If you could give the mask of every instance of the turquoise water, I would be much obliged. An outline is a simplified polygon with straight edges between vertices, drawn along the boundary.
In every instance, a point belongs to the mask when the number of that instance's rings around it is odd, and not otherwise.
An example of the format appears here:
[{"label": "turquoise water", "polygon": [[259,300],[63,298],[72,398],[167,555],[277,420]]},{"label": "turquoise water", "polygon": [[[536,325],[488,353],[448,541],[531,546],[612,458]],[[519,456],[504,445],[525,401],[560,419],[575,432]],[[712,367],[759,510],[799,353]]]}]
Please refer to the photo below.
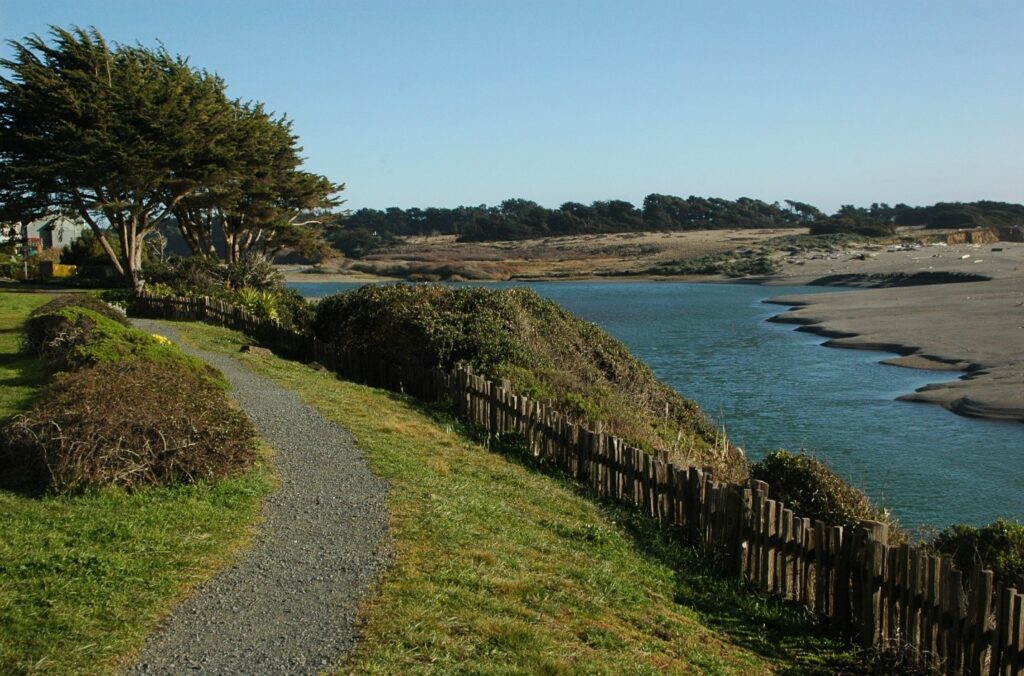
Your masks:
[{"label": "turquoise water", "polygon": [[[949,379],[951,374],[899,368],[878,363],[889,353],[822,348],[823,338],[764,320],[786,308],[761,302],[767,297],[826,291],[819,287],[764,287],[745,285],[675,283],[601,283],[530,284],[539,292],[618,337],[662,379],[696,402],[726,429],[730,439],[755,459],[776,448],[811,450],[892,512],[908,527],[927,525],[940,527],[957,522],[981,524],[1002,516],[1024,520],[1024,425],[965,418],[934,405],[895,401],[895,397],[932,382]],[[293,285],[308,297],[323,296],[358,285],[301,283]]]}]

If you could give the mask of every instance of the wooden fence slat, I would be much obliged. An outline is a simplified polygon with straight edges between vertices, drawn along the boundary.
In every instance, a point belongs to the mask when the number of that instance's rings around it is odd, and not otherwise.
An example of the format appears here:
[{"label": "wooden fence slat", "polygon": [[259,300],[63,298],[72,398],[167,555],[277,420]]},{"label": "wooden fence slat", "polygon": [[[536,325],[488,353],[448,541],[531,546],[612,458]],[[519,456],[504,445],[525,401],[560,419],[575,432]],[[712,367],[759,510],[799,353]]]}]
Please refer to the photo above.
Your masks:
[{"label": "wooden fence slat", "polygon": [[830,572],[829,556],[830,552],[830,543],[829,531],[822,520],[815,520],[813,532],[815,543],[815,609],[820,616],[827,617],[831,616],[831,606],[828,595]]},{"label": "wooden fence slat", "polygon": [[963,573],[958,569],[954,567],[949,571],[948,584],[949,589],[950,615],[949,619],[950,629],[947,639],[947,673],[955,675],[963,673],[964,645],[964,632],[966,599],[963,586]]},{"label": "wooden fence slat", "polygon": [[784,507],[781,511],[781,521],[780,566],[778,591],[784,600],[788,600],[790,596],[792,587],[792,550],[793,528],[793,511]]},{"label": "wooden fence slat", "polygon": [[972,577],[968,616],[970,630],[969,643],[969,653],[965,658],[965,672],[974,676],[982,676],[985,672],[985,665],[987,657],[987,646],[986,636],[992,604],[992,597],[994,581],[994,573],[989,570],[976,570]]},{"label": "wooden fence slat", "polygon": [[1019,593],[1014,596],[1014,607],[1012,612],[1013,622],[1011,646],[1011,667],[1010,672],[1016,675],[1024,673],[1024,595]]},{"label": "wooden fence slat", "polygon": [[1011,635],[1013,598],[1016,590],[1000,583],[996,597],[995,627],[992,632],[990,662],[990,676],[1005,676],[1011,673],[1012,659],[1007,659],[1012,640]]},{"label": "wooden fence slat", "polygon": [[899,548],[897,556],[899,573],[898,580],[898,587],[894,594],[898,599],[898,611],[893,618],[893,627],[890,631],[890,640],[896,643],[897,649],[900,644],[911,645],[910,635],[912,622],[910,609],[913,592],[912,571],[912,554],[910,545],[904,544]]},{"label": "wooden fence slat", "polygon": [[850,551],[852,538],[848,537],[850,532],[840,526],[833,526],[832,528],[835,545],[835,559],[833,591],[835,612],[835,622],[841,629],[846,630],[850,625],[851,614],[850,593]]},{"label": "wooden fence slat", "polygon": [[887,542],[888,530],[886,524],[875,521],[861,521],[859,529],[859,538],[854,541],[860,544],[861,554],[859,562],[860,569],[857,574],[860,578],[855,598],[857,609],[857,618],[860,624],[860,644],[867,647],[876,647],[880,644],[882,636],[881,626],[882,622],[882,577],[887,554],[884,547]]},{"label": "wooden fence slat", "polygon": [[890,547],[885,569],[883,601],[885,606],[885,622],[882,637],[883,646],[891,646],[900,638],[902,631],[900,622],[903,598],[902,592],[906,587],[907,573],[904,558],[905,553],[909,555],[908,545]]},{"label": "wooden fence slat", "polygon": [[774,575],[775,553],[774,532],[776,521],[775,517],[777,504],[775,500],[769,499],[764,502],[764,516],[762,521],[761,542],[762,553],[761,558],[761,565],[762,589],[770,594],[774,589]]},{"label": "wooden fence slat", "polygon": [[698,537],[700,543],[705,551],[710,551],[710,533],[712,526],[712,520],[713,516],[712,509],[713,505],[712,496],[712,482],[711,478],[705,470],[702,476],[702,480],[700,485],[701,527]]},{"label": "wooden fence slat", "polygon": [[800,578],[802,567],[802,552],[803,546],[802,519],[791,510],[790,531],[788,575],[789,580],[788,599],[798,604],[801,600],[802,584]]},{"label": "wooden fence slat", "polygon": [[686,519],[686,495],[685,491],[686,477],[686,470],[678,467],[673,467],[672,476],[674,513],[673,524],[680,528],[685,527]]},{"label": "wooden fence slat", "polygon": [[949,644],[948,635],[951,628],[951,618],[950,611],[951,603],[949,591],[949,579],[951,568],[951,563],[948,556],[940,556],[941,574],[937,588],[937,634],[936,638],[937,660],[940,670],[945,671],[950,660],[948,653]]},{"label": "wooden fence slat", "polygon": [[645,484],[645,500],[647,507],[647,513],[650,518],[657,519],[658,513],[657,477],[656,476],[655,459],[649,454],[645,454],[645,474],[644,478]]},{"label": "wooden fence slat", "polygon": [[730,565],[730,574],[734,576],[742,576],[744,569],[743,525],[744,513],[744,489],[736,485],[729,485],[727,496],[728,553]]},{"label": "wooden fence slat", "polygon": [[928,556],[928,576],[926,585],[926,608],[928,615],[925,642],[925,648],[933,664],[940,664],[942,656],[939,650],[939,625],[941,577],[941,561],[940,557]]},{"label": "wooden fence slat", "polygon": [[688,525],[689,541],[695,545],[701,544],[700,536],[702,531],[702,501],[701,490],[703,483],[703,472],[699,469],[695,467],[690,467],[688,471],[688,483],[689,501],[687,506],[690,516]]},{"label": "wooden fence slat", "polygon": [[802,584],[801,601],[813,610],[817,610],[815,606],[814,581],[815,574],[814,567],[815,547],[815,531],[809,518],[803,518],[801,529],[803,534],[802,551],[802,565],[801,578]]},{"label": "wooden fence slat", "polygon": [[785,505],[780,501],[776,500],[774,518],[772,522],[772,533],[771,535],[773,544],[772,571],[771,575],[773,579],[772,588],[772,594],[781,594],[782,589],[781,578],[784,573],[783,555],[784,549],[783,518]]},{"label": "wooden fence slat", "polygon": [[624,454],[625,446],[624,441],[614,436],[612,451],[613,473],[613,478],[612,497],[618,502],[624,502],[625,488],[625,473]]},{"label": "wooden fence slat", "polygon": [[669,493],[668,488],[669,484],[668,480],[671,464],[664,459],[655,462],[657,494],[657,500],[658,512],[657,517],[661,522],[665,523],[669,522],[670,511]]},{"label": "wooden fence slat", "polygon": [[741,574],[748,580],[752,580],[753,542],[753,491],[749,488],[741,488],[741,519],[740,524],[741,554]]},{"label": "wooden fence slat", "polygon": [[765,509],[765,503],[768,498],[768,484],[762,481],[753,481],[752,486],[752,506],[749,541],[750,553],[750,580],[759,588],[763,588],[764,583],[762,561],[764,555],[762,533],[764,527]]},{"label": "wooden fence slat", "polygon": [[632,469],[633,479],[632,491],[634,497],[633,501],[635,506],[642,511],[646,511],[645,492],[645,457],[647,454],[641,449],[632,447],[634,464]]}]

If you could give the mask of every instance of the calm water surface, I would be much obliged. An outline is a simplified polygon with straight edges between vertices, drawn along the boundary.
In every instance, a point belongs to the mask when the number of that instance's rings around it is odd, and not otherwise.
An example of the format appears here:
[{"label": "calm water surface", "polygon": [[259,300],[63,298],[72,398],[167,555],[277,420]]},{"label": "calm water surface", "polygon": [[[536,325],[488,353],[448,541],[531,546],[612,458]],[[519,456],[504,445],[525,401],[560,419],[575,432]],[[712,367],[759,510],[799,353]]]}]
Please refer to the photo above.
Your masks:
[{"label": "calm water surface", "polygon": [[[950,374],[899,368],[878,363],[892,354],[821,347],[822,338],[765,320],[787,308],[760,302],[770,296],[825,292],[821,287],[787,287],[661,282],[653,283],[531,283],[538,292],[607,330],[651,366],[657,376],[693,400],[728,430],[729,438],[755,459],[776,448],[811,450],[893,512],[907,526],[930,525],[940,527],[956,522],[984,524],[998,517],[1024,519],[1024,425],[963,418],[934,405],[894,401],[895,397],[929,383],[948,379]],[[307,296],[318,297],[357,286],[353,284],[294,283]]]}]

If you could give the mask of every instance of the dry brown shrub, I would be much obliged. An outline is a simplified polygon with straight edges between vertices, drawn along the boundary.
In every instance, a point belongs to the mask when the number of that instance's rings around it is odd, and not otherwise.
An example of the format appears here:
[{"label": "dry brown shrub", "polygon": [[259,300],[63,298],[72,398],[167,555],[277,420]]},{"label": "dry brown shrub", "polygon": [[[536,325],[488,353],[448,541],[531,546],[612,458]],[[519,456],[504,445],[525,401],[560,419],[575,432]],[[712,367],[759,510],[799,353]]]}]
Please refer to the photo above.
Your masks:
[{"label": "dry brown shrub", "polygon": [[58,376],[42,400],[28,412],[15,418],[3,431],[2,440],[10,459],[41,475],[53,490],[64,493],[114,484],[128,489],[216,479],[248,468],[255,462],[256,435],[246,416],[230,405],[224,391],[195,373],[176,365],[135,360],[124,363],[105,363]]}]

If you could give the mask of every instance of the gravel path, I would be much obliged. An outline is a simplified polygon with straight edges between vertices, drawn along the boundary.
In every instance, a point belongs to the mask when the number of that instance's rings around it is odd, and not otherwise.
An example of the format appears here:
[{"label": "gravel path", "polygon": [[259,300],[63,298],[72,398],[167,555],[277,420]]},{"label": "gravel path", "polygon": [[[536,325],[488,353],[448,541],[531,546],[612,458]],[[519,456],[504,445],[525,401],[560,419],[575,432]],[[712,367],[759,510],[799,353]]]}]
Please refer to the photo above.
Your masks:
[{"label": "gravel path", "polygon": [[[334,665],[356,645],[357,603],[389,561],[390,545],[385,499],[388,485],[371,472],[352,436],[300,400],[297,394],[251,372],[231,356],[211,353],[182,345],[183,349],[220,369],[233,386],[232,395],[268,442],[277,450],[276,462],[282,475],[282,486],[264,503],[264,522],[250,552],[237,565],[217,576],[177,607],[144,647],[140,662],[127,673],[303,674],[320,672]],[[132,320],[139,328],[182,342],[173,325],[146,320]]]}]

